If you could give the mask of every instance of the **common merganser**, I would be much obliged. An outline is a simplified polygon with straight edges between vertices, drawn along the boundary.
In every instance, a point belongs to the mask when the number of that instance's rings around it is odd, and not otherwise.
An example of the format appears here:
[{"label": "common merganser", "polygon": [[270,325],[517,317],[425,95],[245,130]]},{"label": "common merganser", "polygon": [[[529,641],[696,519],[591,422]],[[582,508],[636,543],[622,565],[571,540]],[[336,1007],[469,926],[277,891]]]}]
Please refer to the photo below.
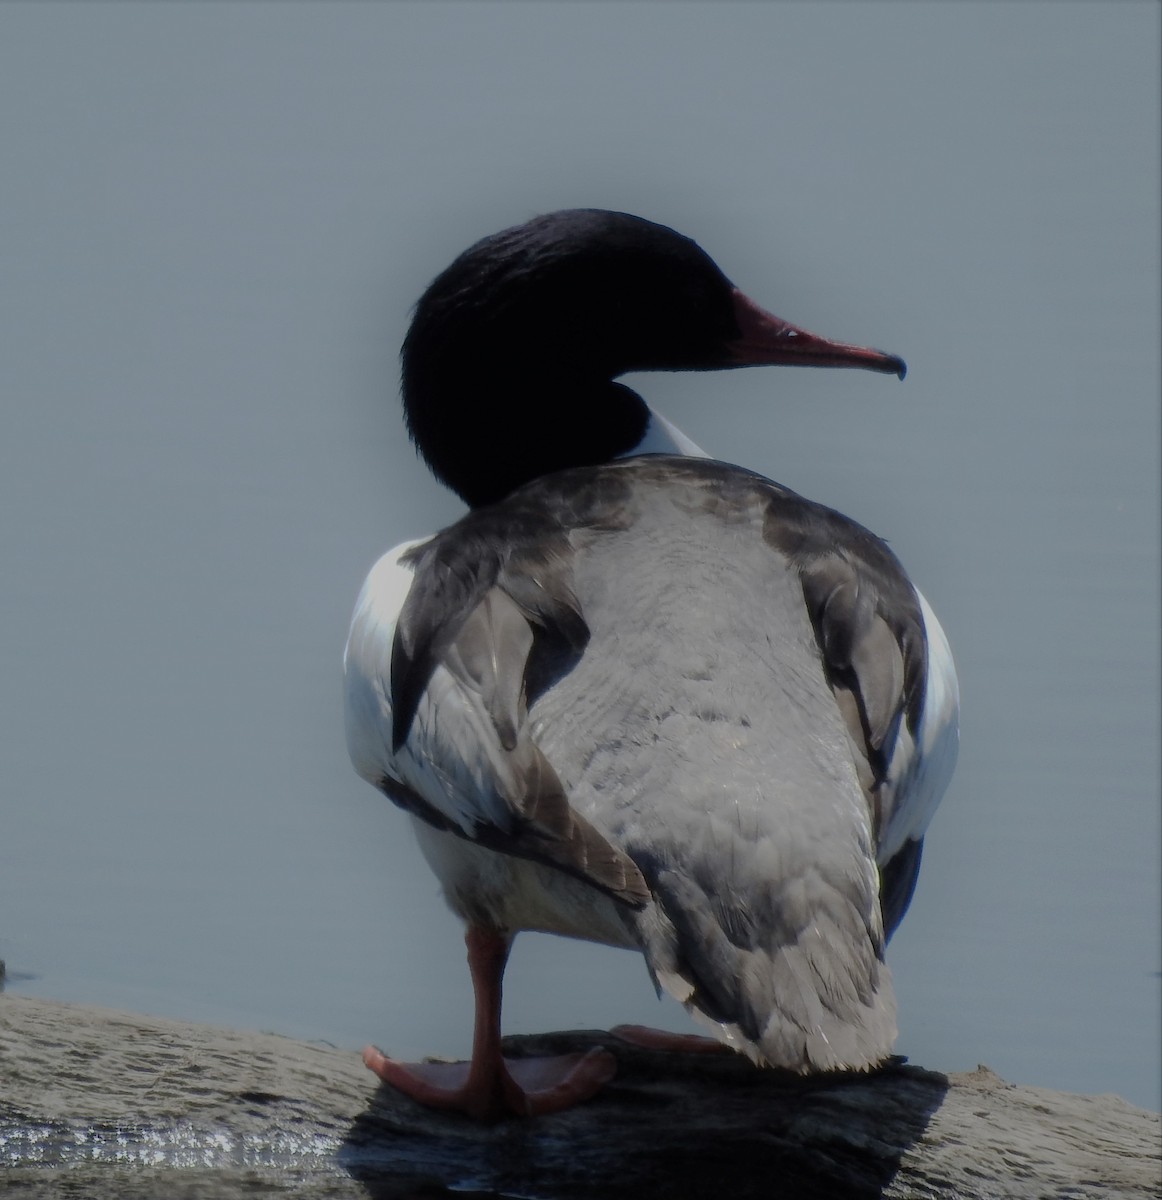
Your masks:
[{"label": "common merganser", "polygon": [[711,460],[616,378],[630,371],[727,369],[763,363],[858,368],[905,376],[901,358],[817,337],[766,312],[737,290],[699,246],[670,229],[624,213],[568,209],[482,239],[437,277],[418,303],[403,349],[403,403],[410,435],[433,474],[468,502],[470,513],[435,536],[395,547],[374,566],[358,599],[344,658],[347,742],[356,771],[407,812],[450,906],[464,920],[477,1012],[470,1064],[403,1064],[368,1046],[364,1061],[386,1081],[422,1103],[484,1118],[557,1111],[592,1096],[616,1070],[609,1052],[506,1061],[500,1051],[500,986],[511,941],[519,930],[540,930],[642,951],[655,986],[675,996],[722,1041],[760,1063],[803,1073],[873,1068],[889,1056],[896,1036],[895,1000],[883,948],[913,896],[925,829],[954,769],[959,695],[948,640],[888,546],[855,522],[745,468]]}]

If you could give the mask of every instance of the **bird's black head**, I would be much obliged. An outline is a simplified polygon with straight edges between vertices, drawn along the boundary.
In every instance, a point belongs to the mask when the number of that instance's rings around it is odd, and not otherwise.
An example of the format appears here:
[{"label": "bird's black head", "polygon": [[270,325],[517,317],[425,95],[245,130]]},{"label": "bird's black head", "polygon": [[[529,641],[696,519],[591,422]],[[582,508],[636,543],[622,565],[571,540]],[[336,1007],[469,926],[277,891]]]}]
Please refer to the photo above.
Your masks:
[{"label": "bird's black head", "polygon": [[550,367],[558,372],[609,380],[630,370],[711,368],[726,365],[727,344],[737,333],[729,281],[696,243],[663,226],[627,214],[597,210],[568,210],[541,216],[475,243],[438,276],[418,303],[403,352],[405,387],[417,372],[432,368],[430,356],[454,345],[482,366],[515,370]]},{"label": "bird's black head", "polygon": [[764,312],[739,292],[698,244],[666,227],[623,213],[582,209],[544,215],[475,243],[434,280],[418,303],[402,352],[404,409],[410,433],[433,472],[473,506],[494,502],[527,480],[565,467],[605,461],[636,446],[645,428],[649,411],[639,396],[613,380],[625,372],[647,370],[705,370],[775,362],[901,370],[899,359],[819,339]]}]

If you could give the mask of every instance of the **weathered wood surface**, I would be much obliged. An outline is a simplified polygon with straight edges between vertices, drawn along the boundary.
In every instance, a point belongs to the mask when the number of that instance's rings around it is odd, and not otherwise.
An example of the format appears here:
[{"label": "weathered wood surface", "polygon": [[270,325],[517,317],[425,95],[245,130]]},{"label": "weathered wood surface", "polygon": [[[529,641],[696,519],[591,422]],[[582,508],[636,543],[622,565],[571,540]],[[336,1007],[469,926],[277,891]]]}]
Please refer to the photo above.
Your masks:
[{"label": "weathered wood surface", "polygon": [[0,1192],[6,1197],[187,1198],[276,1195],[394,1198],[471,1194],[563,1198],[834,1197],[838,1198],[1155,1197],[1162,1195],[1162,1118],[1112,1096],[1088,1097],[1009,1085],[986,1069],[951,1077],[900,1064],[874,1075],[801,1081],[756,1070],[735,1056],[673,1056],[622,1046],[604,1034],[580,1033],[511,1039],[510,1052],[582,1047],[603,1040],[620,1058],[620,1076],[594,1101],[567,1114],[488,1127],[426,1112],[378,1085],[353,1053],[267,1034],[243,1033],[8,995],[0,996]]}]

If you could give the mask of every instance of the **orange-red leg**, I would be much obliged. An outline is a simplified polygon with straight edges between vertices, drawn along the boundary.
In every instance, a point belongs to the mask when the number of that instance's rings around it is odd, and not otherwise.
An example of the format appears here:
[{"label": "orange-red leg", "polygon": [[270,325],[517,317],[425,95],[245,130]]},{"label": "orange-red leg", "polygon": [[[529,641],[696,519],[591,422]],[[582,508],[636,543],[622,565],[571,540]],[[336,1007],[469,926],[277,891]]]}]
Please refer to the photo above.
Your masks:
[{"label": "orange-red leg", "polygon": [[503,974],[511,945],[511,937],[480,926],[468,926],[465,937],[475,1000],[475,1018],[472,1057],[469,1063],[398,1063],[371,1045],[363,1050],[364,1063],[386,1082],[427,1107],[464,1112],[477,1120],[496,1120],[511,1114],[528,1116],[561,1111],[589,1098],[616,1073],[616,1061],[608,1052],[595,1048],[587,1052],[547,1058],[505,1059],[501,1052],[501,1007]]}]

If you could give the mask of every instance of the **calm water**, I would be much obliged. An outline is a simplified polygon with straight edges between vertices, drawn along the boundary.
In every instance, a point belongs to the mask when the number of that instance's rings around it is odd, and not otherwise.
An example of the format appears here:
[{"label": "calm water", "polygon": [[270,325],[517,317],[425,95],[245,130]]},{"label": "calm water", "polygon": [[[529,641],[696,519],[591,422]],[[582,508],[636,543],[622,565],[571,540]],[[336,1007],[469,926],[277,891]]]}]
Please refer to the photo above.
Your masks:
[{"label": "calm water", "polygon": [[[383,548],[452,520],[460,509],[417,465],[397,419],[395,357],[411,304],[434,273],[472,239],[538,211],[581,204],[633,210],[694,235],[748,293],[793,321],[905,355],[907,383],[853,373],[765,372],[640,379],[647,396],[704,446],[846,511],[889,538],[941,616],[959,661],[964,704],[962,764],[930,835],[918,897],[889,954],[901,996],[901,1051],[933,1069],[991,1066],[1011,1080],[1162,1104],[1159,1092],[1159,10],[1153,5],[558,5],[0,6],[0,300],[0,554],[5,567],[0,641],[0,952],[21,992],[286,1032],[355,1048],[372,1037],[399,1054],[467,1051],[471,1005],[458,933],[400,815],[352,775],[343,747],[338,659],[361,576]],[[526,935],[510,968],[506,1024],[511,1031],[645,1021],[685,1029],[683,1012],[657,1002],[637,956]]]}]

